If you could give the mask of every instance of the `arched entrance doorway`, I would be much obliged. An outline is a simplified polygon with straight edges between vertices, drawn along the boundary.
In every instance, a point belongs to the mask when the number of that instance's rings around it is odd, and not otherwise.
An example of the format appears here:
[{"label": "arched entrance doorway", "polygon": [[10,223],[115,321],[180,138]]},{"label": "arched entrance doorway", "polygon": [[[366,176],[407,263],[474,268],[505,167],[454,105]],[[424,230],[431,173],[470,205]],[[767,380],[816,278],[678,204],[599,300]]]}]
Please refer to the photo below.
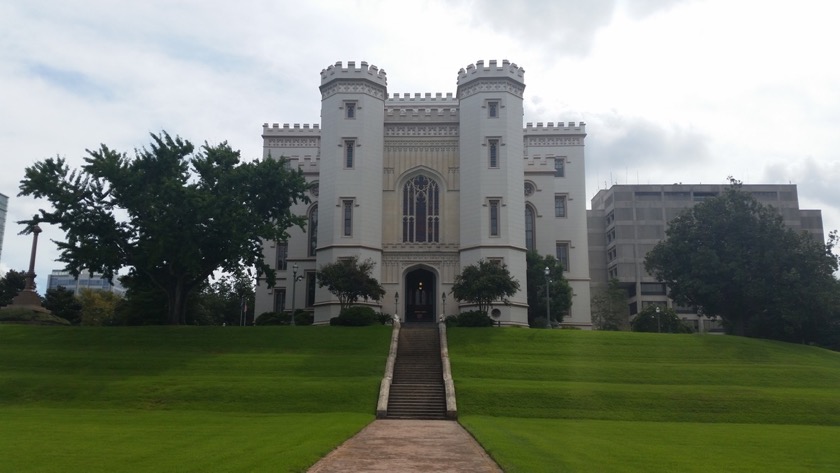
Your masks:
[{"label": "arched entrance doorway", "polygon": [[425,269],[417,269],[410,272],[406,275],[406,282],[405,319],[407,323],[431,323],[435,322],[436,316],[435,309],[436,295],[436,278],[434,273]]}]

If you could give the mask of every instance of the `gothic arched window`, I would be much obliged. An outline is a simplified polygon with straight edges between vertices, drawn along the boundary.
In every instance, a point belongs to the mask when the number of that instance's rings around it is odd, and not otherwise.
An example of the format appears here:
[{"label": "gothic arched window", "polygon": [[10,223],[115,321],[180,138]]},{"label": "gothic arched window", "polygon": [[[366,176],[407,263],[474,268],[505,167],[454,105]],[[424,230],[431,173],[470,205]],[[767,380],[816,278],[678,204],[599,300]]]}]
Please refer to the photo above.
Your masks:
[{"label": "gothic arched window", "polygon": [[435,181],[425,176],[421,175],[408,180],[403,189],[403,207],[402,212],[403,242],[439,242],[439,227],[440,223],[439,208],[439,186]]},{"label": "gothic arched window", "polygon": [[317,244],[318,211],[318,210],[317,204],[313,206],[309,213],[308,224],[307,228],[308,232],[308,256],[315,256],[316,252]]},{"label": "gothic arched window", "polygon": [[535,213],[534,208],[530,205],[526,203],[525,210],[525,233],[526,247],[528,251],[534,250],[536,246],[535,241]]}]

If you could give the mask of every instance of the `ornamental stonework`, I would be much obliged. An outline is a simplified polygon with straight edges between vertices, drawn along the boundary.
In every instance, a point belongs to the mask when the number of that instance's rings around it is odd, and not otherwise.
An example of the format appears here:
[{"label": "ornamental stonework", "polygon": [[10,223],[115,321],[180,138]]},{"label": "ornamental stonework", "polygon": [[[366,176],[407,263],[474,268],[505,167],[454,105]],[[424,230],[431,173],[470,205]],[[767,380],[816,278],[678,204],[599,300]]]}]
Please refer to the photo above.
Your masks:
[{"label": "ornamental stonework", "polygon": [[525,146],[541,147],[562,146],[578,146],[583,145],[583,139],[579,137],[553,136],[530,136],[525,138]]},{"label": "ornamental stonework", "polygon": [[365,94],[380,99],[384,101],[386,98],[386,91],[384,87],[375,86],[370,83],[362,81],[336,81],[331,83],[328,87],[321,90],[322,94],[322,100],[339,93],[348,93]]},{"label": "ornamental stonework", "polygon": [[522,99],[524,92],[524,85],[505,79],[480,79],[471,82],[466,86],[458,90],[459,99],[463,99],[482,92],[506,92]]},{"label": "ornamental stonework", "polygon": [[318,148],[320,144],[320,138],[316,137],[283,137],[281,138],[267,138],[265,141],[265,146],[275,148]]},{"label": "ornamental stonework", "polygon": [[385,136],[428,136],[432,137],[447,136],[457,137],[459,134],[459,127],[456,125],[436,125],[431,124],[427,125],[387,125],[385,128]]}]

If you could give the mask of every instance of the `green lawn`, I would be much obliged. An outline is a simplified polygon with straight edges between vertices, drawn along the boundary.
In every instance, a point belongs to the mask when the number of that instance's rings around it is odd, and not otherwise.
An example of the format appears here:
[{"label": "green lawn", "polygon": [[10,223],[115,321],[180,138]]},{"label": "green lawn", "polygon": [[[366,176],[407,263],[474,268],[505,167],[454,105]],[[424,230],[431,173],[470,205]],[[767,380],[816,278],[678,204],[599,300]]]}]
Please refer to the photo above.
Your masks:
[{"label": "green lawn", "polygon": [[0,326],[0,471],[82,471],[86,472],[141,471],[302,471],[372,420],[390,339],[390,327],[154,327],[132,328]]},{"label": "green lawn", "polygon": [[508,472],[605,471],[840,471],[840,353],[790,344],[733,337],[573,331],[450,329],[449,347],[461,421]]}]

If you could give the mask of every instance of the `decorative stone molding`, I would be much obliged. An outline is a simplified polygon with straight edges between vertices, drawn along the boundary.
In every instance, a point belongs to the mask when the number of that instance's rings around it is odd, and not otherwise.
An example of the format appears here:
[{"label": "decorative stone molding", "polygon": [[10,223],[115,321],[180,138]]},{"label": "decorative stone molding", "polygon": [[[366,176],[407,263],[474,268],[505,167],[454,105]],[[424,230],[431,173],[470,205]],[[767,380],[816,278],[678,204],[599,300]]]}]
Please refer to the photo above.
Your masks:
[{"label": "decorative stone molding", "polygon": [[277,148],[318,148],[320,145],[320,137],[288,137],[276,138],[273,137],[269,138],[265,138],[264,145],[268,147]]},{"label": "decorative stone molding", "polygon": [[342,93],[365,94],[381,100],[385,99],[387,95],[385,87],[375,85],[364,81],[354,80],[338,80],[329,84],[321,88],[322,97],[322,101],[336,94]]},{"label": "decorative stone molding", "polygon": [[458,89],[458,98],[462,100],[476,94],[484,92],[502,92],[509,93],[521,99],[524,93],[524,84],[519,83],[505,78],[492,78],[494,79],[485,78],[472,81]]},{"label": "decorative stone molding", "polygon": [[459,137],[459,126],[454,124],[448,125],[440,124],[420,125],[390,124],[385,125],[385,137],[409,136],[418,137],[422,136],[439,137],[444,136]]}]

